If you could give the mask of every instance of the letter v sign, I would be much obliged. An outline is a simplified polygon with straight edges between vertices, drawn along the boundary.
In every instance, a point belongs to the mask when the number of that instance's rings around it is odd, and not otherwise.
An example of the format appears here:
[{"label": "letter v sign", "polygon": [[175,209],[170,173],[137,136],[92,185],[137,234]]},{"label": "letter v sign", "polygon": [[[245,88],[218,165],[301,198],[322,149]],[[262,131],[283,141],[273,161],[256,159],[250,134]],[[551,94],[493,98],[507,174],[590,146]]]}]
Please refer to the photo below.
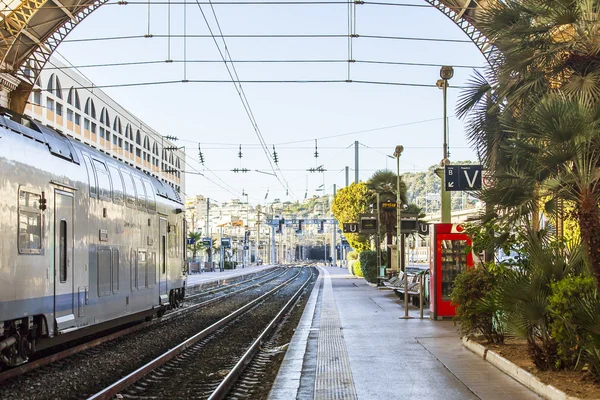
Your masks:
[{"label": "letter v sign", "polygon": [[477,178],[479,174],[480,170],[477,169],[473,171],[474,173],[472,179],[469,176],[469,170],[464,170],[465,177],[467,181],[467,183],[470,189],[474,189],[475,184],[478,183],[476,190],[481,188],[481,179],[479,179],[479,183]]}]

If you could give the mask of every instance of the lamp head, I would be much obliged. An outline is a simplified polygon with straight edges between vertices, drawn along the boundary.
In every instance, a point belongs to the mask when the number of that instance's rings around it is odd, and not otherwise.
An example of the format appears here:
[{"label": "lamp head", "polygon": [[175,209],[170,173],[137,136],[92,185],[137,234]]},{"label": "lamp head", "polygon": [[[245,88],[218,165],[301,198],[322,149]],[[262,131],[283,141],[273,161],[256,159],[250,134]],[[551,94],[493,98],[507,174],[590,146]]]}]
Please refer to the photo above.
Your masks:
[{"label": "lamp head", "polygon": [[394,156],[395,157],[399,157],[402,153],[404,149],[402,145],[398,145],[395,147]]},{"label": "lamp head", "polygon": [[454,73],[453,67],[451,66],[442,66],[440,72],[440,77],[445,80],[448,80],[452,78]]}]

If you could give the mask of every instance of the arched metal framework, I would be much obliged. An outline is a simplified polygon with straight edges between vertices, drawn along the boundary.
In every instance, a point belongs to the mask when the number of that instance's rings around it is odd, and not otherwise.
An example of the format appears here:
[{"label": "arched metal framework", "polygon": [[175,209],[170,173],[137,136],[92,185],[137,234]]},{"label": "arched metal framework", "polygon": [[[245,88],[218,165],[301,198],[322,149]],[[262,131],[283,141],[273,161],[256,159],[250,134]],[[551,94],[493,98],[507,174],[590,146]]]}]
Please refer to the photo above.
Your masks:
[{"label": "arched metal framework", "polygon": [[[109,0],[12,0],[3,0],[4,10],[0,5],[0,13],[3,17],[0,23],[0,51],[2,70],[32,85],[56,48],[76,26],[90,14]],[[483,34],[477,29],[476,18],[477,11],[488,2],[498,0],[424,0],[442,12],[462,29],[480,50],[490,63],[494,50]]]}]

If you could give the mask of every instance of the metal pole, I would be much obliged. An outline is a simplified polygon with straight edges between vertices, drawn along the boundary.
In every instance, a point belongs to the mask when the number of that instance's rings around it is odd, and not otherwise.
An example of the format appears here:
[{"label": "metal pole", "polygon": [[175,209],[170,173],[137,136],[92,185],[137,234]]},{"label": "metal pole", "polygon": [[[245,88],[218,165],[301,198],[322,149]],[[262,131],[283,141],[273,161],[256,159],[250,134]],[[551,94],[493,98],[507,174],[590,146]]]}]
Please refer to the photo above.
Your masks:
[{"label": "metal pole", "polygon": [[206,234],[211,240],[211,245],[209,245],[208,256],[209,271],[212,271],[213,267],[212,262],[213,264],[212,253],[212,236],[210,235],[209,228],[209,217],[210,201],[208,197],[206,199],[207,208],[206,215]]},{"label": "metal pole", "polygon": [[447,133],[447,94],[448,80],[444,78],[443,95],[443,127],[444,131],[443,144],[443,158],[444,164],[448,157]]},{"label": "metal pole", "polygon": [[349,168],[347,165],[345,168],[345,186],[348,187],[349,185]]},{"label": "metal pole", "polygon": [[444,169],[449,164],[448,153],[448,143],[447,138],[448,134],[447,127],[447,96],[448,80],[453,77],[453,68],[450,66],[442,66],[440,72],[440,76],[442,79],[438,80],[437,85],[439,87],[443,90],[443,158],[441,164],[441,168],[435,171],[442,180],[441,191],[441,223],[451,223],[451,199],[450,192],[445,190]]},{"label": "metal pole", "polygon": [[271,247],[270,258],[271,258],[270,262],[271,264],[275,264],[276,263],[276,259],[275,255],[276,247],[275,227],[274,225],[271,225],[271,237],[272,235],[271,242]]},{"label": "metal pole", "polygon": [[448,160],[447,130],[447,95],[448,79],[443,79],[443,129],[444,129],[443,136],[443,153],[442,168],[439,175],[442,181],[441,202],[441,223],[451,223],[451,199],[450,192],[445,190],[444,169]]},{"label": "metal pole", "polygon": [[[337,267],[337,247],[336,249],[337,244],[336,231],[337,231],[336,226],[336,222],[337,222],[335,218],[333,218],[333,242],[332,246],[333,254],[333,266]],[[335,200],[336,192],[336,184],[334,184],[333,187],[333,196]]]},{"label": "metal pole", "polygon": [[223,272],[224,270],[224,251],[222,239],[223,237],[223,228],[221,225],[220,232],[220,237],[221,241],[220,248],[220,271]]},{"label": "metal pole", "polygon": [[399,318],[407,319],[410,318],[408,314],[408,277],[406,268],[402,268],[405,261],[400,257],[402,237],[401,236],[401,208],[402,210],[400,191],[400,170],[399,166],[400,156],[403,151],[403,146],[396,146],[394,154],[397,160],[397,197],[396,202],[397,218],[396,222],[397,248],[396,257],[398,268],[404,272],[404,303],[405,315]]},{"label": "metal pole", "polygon": [[355,141],[355,183],[357,184],[359,181],[359,142],[357,141]]},{"label": "metal pole", "polygon": [[[381,242],[380,227],[381,223],[380,210],[380,194],[376,192],[377,212],[377,234],[376,238],[377,252],[377,269],[378,267],[377,276],[378,276],[382,277],[381,270]],[[379,279],[377,283],[379,286]]]},{"label": "metal pole", "polygon": [[[250,255],[251,257],[250,250],[250,234],[248,234],[248,239],[246,245],[247,248],[246,253],[246,260],[245,267],[249,266],[250,262]],[[246,193],[247,200],[247,204],[246,202],[247,208],[247,226],[248,232],[250,232],[249,219],[249,199],[247,194]]]}]

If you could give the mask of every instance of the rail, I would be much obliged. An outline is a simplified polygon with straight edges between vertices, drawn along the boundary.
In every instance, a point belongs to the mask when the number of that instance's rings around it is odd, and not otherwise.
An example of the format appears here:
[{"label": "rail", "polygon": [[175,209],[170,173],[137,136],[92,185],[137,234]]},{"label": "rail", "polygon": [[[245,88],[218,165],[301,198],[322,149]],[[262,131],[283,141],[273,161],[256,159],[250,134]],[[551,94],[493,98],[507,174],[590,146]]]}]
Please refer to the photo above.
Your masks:
[{"label": "rail", "polygon": [[91,400],[110,399],[121,391],[146,375],[153,370],[182,353],[192,345],[205,338],[272,295],[295,280],[300,274],[300,270],[298,273],[273,289],[257,298],[251,301],[225,317],[193,336],[129,374],[123,378],[97,393],[87,399]]}]

